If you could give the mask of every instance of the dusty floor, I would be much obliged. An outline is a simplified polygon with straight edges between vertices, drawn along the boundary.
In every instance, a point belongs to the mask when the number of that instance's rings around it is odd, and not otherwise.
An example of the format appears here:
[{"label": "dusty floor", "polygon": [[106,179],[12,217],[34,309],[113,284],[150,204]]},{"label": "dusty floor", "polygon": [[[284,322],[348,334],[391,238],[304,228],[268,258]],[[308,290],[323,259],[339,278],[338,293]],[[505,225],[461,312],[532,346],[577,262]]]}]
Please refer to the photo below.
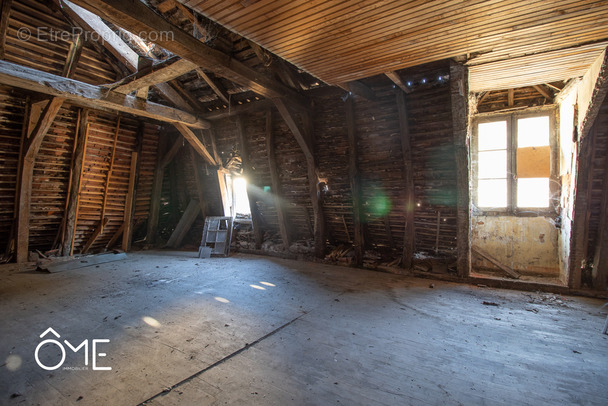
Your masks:
[{"label": "dusty floor", "polygon": [[[192,404],[298,405],[519,404],[538,405],[573,404],[608,405],[608,335],[599,334],[607,313],[600,300],[484,288],[304,262],[240,255],[225,259],[196,260],[194,253],[174,252],[131,253],[128,260],[51,274],[5,267],[0,269],[0,404],[43,404],[134,405],[144,402],[155,405]],[[45,339],[66,340],[75,347],[87,339],[89,364],[84,366],[84,347],[76,353],[65,345],[66,357],[61,365],[61,349],[52,342],[39,347],[39,363],[56,370],[42,370],[35,358],[36,347]],[[97,344],[96,366],[112,367],[111,371],[92,369],[92,339],[110,339]],[[49,326],[62,337],[40,337]]]}]

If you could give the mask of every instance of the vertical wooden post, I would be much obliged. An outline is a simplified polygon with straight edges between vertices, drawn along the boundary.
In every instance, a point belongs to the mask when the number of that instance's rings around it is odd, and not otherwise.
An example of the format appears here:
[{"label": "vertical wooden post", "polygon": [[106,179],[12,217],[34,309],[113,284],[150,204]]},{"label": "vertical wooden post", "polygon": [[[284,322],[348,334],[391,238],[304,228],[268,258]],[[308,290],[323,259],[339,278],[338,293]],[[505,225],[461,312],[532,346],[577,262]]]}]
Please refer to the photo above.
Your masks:
[{"label": "vertical wooden post", "polygon": [[349,96],[346,101],[345,106],[346,120],[348,136],[349,152],[349,174],[352,198],[353,211],[354,231],[353,239],[355,252],[354,259],[354,264],[358,266],[362,266],[365,247],[364,225],[363,221],[361,188],[360,181],[360,177],[357,160],[358,158],[354,112],[354,104],[352,96]]},{"label": "vertical wooden post", "polygon": [[468,73],[466,67],[450,61],[450,80],[454,145],[455,150],[456,172],[457,202],[457,272],[460,277],[468,277],[471,267],[471,244],[470,240],[471,220],[469,180],[470,182],[469,155],[469,125],[468,102]]},{"label": "vertical wooden post", "polygon": [[76,148],[74,152],[74,157],[73,164],[71,169],[73,178],[72,182],[72,186],[69,193],[67,210],[65,215],[66,221],[66,226],[62,249],[62,256],[71,256],[73,253],[77,222],[79,207],[79,200],[82,181],[86,158],[86,152],[89,132],[88,109],[83,109],[80,114],[80,121],[78,125],[78,130],[76,142]]},{"label": "vertical wooden post", "polygon": [[204,190],[200,173],[200,165],[199,156],[191,146],[190,151],[191,164],[193,168],[194,174],[195,185],[199,202],[201,213],[203,220],[207,215],[207,208],[206,203],[204,197]]},{"label": "vertical wooden post", "polygon": [[166,139],[161,138],[157,154],[157,163],[154,175],[154,181],[151,194],[150,210],[149,212],[147,232],[146,242],[152,244],[155,242],[157,233],[163,182],[164,176],[164,171],[166,167],[173,159],[183,144],[182,138],[178,138],[167,152],[163,155],[166,144]]},{"label": "vertical wooden post", "polygon": [[256,250],[261,248],[263,236],[261,228],[261,220],[259,210],[257,204],[257,195],[259,192],[255,191],[255,186],[253,182],[253,173],[250,161],[248,147],[246,141],[245,128],[242,116],[240,114],[237,118],[237,130],[239,141],[241,148],[242,161],[244,170],[244,174],[247,179],[247,192],[252,219]]},{"label": "vertical wooden post", "polygon": [[138,152],[133,151],[131,155],[131,163],[129,181],[124,210],[123,223],[125,226],[123,230],[122,249],[124,251],[129,251],[131,246],[132,222],[132,218],[135,195],[135,189],[138,161]]},{"label": "vertical wooden post", "polygon": [[28,256],[30,209],[31,197],[35,159],[44,138],[51,126],[64,101],[63,98],[53,97],[47,104],[29,138],[25,140],[23,151],[23,161],[20,169],[21,173],[20,180],[18,187],[18,202],[19,200],[17,220],[16,257],[18,263],[27,262]]},{"label": "vertical wooden post", "polygon": [[398,110],[400,133],[404,168],[405,192],[404,210],[405,222],[405,227],[402,260],[402,266],[407,269],[412,268],[415,249],[415,191],[413,175],[412,155],[411,144],[405,93],[399,89],[396,89],[396,99]]},{"label": "vertical wooden post", "polygon": [[285,250],[291,246],[291,239],[289,227],[281,196],[281,188],[274,143],[274,137],[272,129],[273,115],[272,109],[268,109],[266,112],[266,146],[268,157],[269,167],[274,204],[277,214],[280,232]]},{"label": "vertical wooden post", "polygon": [[315,256],[318,258],[323,258],[325,254],[326,242],[326,229],[324,211],[324,206],[322,192],[320,189],[317,160],[314,154],[315,144],[314,127],[311,112],[302,114],[303,129],[313,158],[309,160],[307,173],[308,171],[309,186],[312,202],[314,221],[314,234]]}]

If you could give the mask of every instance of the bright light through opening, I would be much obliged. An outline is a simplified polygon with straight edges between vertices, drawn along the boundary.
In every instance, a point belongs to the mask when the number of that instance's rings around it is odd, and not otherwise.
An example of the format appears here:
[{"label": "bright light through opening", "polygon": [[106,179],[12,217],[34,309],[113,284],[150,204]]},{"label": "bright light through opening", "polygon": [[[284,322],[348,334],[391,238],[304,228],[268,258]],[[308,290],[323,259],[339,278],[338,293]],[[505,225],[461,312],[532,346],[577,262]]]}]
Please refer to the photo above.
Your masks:
[{"label": "bright light through opening", "polygon": [[517,206],[525,208],[545,208],[549,207],[550,185],[550,178],[523,178],[518,179],[517,188]]},{"label": "bright light through opening", "polygon": [[247,192],[247,180],[243,177],[234,177],[232,183],[234,195],[234,200],[235,210],[237,214],[247,215],[246,216],[251,214]]}]

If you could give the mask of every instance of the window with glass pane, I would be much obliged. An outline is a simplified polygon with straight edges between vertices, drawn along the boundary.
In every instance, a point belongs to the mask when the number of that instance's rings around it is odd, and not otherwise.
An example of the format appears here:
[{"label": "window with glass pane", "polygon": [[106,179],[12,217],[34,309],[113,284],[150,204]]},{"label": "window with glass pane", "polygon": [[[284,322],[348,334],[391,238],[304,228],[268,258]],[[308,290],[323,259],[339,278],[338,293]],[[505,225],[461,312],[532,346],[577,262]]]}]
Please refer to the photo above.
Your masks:
[{"label": "window with glass pane", "polygon": [[517,119],[517,206],[523,208],[548,208],[550,201],[550,147],[549,143],[550,135],[550,125],[549,116],[540,116]]},{"label": "window with glass pane", "polygon": [[478,124],[478,168],[477,172],[478,184],[478,197],[477,202],[479,207],[488,208],[503,208],[507,207],[507,162],[508,153],[507,146],[507,124],[506,120],[483,123]]}]

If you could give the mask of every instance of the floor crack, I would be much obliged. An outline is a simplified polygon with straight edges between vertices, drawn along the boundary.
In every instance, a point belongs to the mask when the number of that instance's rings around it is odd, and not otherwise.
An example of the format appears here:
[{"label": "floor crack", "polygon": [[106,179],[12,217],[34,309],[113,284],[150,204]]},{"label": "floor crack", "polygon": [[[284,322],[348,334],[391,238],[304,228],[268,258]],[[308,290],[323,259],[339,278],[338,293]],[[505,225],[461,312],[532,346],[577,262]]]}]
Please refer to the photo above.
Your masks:
[{"label": "floor crack", "polygon": [[247,344],[241,348],[192,375],[158,393],[138,404],[138,406],[145,405],[155,399],[165,395],[184,384],[196,378],[206,372],[220,365],[245,351],[277,333],[278,332],[292,324],[303,316],[307,314],[306,311],[299,316],[275,329],[251,343]]}]

